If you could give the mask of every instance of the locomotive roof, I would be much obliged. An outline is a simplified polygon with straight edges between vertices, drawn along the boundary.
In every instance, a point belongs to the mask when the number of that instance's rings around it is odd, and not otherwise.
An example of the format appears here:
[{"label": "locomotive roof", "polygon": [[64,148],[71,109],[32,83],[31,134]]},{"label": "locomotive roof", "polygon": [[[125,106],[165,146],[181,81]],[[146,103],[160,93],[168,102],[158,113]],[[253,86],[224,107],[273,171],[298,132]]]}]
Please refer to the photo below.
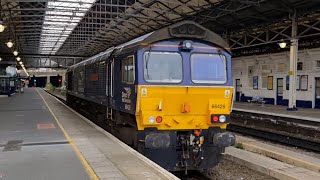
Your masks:
[{"label": "locomotive roof", "polygon": [[121,50],[123,48],[132,45],[136,43],[142,42],[146,37],[150,36],[150,35],[155,32],[151,32],[151,33],[146,34],[130,41],[120,45],[116,47],[112,47],[107,49],[107,50],[100,53],[85,60],[74,65],[69,67],[69,69],[73,69],[77,67],[82,65],[91,64],[97,61],[99,61],[103,58],[107,58],[108,57],[112,54],[114,50],[119,49]]},{"label": "locomotive roof", "polygon": [[[184,37],[201,39],[203,40],[217,45],[224,49],[230,53],[230,49],[227,43],[222,37],[198,24],[191,21],[182,21],[182,22],[157,30],[139,37],[118,46],[109,48],[107,50],[100,53],[74,65],[69,67],[69,70],[77,67],[82,65],[91,64],[97,61],[99,61],[103,58],[104,59],[108,57],[115,51],[120,51],[124,48],[131,46],[135,44],[144,44],[144,45],[167,39],[170,39],[174,37],[178,37],[182,38]],[[179,34],[174,34],[177,28],[183,27],[183,26],[187,27],[194,26],[198,31],[200,30],[204,32],[205,33],[201,36],[202,35]]]}]

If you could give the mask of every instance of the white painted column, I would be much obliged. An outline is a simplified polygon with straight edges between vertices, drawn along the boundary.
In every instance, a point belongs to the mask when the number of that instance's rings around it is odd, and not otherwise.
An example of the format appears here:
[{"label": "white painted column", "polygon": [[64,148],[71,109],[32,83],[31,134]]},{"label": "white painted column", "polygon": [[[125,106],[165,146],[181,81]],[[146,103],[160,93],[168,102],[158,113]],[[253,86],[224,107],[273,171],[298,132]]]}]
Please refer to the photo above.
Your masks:
[{"label": "white painted column", "polygon": [[296,80],[297,68],[298,50],[297,28],[297,21],[295,13],[294,12],[294,16],[292,18],[292,37],[290,45],[290,59],[289,82],[289,102],[287,110],[297,110],[296,105]]},{"label": "white painted column", "polygon": [[50,76],[47,76],[47,83],[46,81],[47,84],[50,83]]},{"label": "white painted column", "polygon": [[65,78],[65,73],[62,74],[62,79],[61,86],[64,86],[65,84],[66,76]]}]

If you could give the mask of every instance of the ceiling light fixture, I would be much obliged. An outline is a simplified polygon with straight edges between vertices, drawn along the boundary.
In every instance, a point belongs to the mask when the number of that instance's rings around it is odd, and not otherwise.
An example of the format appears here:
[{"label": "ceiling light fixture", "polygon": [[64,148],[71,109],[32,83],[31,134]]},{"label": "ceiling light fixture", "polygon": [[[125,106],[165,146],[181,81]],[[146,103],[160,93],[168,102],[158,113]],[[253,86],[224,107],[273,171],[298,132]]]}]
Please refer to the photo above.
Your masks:
[{"label": "ceiling light fixture", "polygon": [[18,55],[18,51],[14,50],[16,51],[13,51],[14,56],[17,56]]},{"label": "ceiling light fixture", "polygon": [[8,48],[12,48],[13,46],[13,44],[10,39],[6,44]]},{"label": "ceiling light fixture", "polygon": [[285,48],[287,44],[286,42],[281,42],[279,43],[278,44],[280,48]]},{"label": "ceiling light fixture", "polygon": [[0,33],[4,31],[5,27],[2,23],[2,21],[0,21]]},{"label": "ceiling light fixture", "polygon": [[19,61],[22,59],[19,57],[16,58],[18,62]]}]

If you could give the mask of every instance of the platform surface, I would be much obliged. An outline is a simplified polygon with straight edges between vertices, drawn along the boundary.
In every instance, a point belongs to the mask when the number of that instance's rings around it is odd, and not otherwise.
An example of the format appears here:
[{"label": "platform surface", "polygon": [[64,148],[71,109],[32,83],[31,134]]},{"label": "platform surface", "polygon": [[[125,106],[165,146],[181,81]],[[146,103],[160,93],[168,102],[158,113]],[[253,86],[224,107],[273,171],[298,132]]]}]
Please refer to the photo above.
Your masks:
[{"label": "platform surface", "polygon": [[14,96],[0,99],[0,180],[53,180],[70,179],[85,180],[90,179],[85,169],[57,124],[47,108],[45,104],[35,89],[25,89],[25,94],[16,93]]},{"label": "platform surface", "polygon": [[269,105],[258,103],[237,102],[234,102],[233,110],[247,112],[262,114],[277,116],[291,118],[297,118],[302,120],[306,120],[320,122],[320,109],[304,108],[300,108],[299,107],[297,111],[288,111],[286,106],[273,105]]},{"label": "platform surface", "polygon": [[176,177],[153,163],[142,158],[134,151],[109,134],[104,132],[93,124],[85,120],[44,91],[42,89],[26,88],[24,94],[17,94],[13,97],[4,99],[0,99],[0,180],[23,180],[28,179],[37,180],[66,179],[70,180],[95,179],[168,179],[177,179]]}]

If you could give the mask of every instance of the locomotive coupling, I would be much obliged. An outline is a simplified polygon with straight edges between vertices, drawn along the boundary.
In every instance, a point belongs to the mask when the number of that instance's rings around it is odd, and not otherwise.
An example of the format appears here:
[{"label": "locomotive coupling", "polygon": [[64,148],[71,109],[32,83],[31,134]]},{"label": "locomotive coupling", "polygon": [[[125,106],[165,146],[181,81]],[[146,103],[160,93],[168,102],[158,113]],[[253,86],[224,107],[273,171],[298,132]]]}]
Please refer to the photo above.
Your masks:
[{"label": "locomotive coupling", "polygon": [[220,132],[222,133],[218,133],[213,136],[213,144],[219,147],[226,147],[231,146],[235,144],[236,139],[234,134],[229,132]]}]

